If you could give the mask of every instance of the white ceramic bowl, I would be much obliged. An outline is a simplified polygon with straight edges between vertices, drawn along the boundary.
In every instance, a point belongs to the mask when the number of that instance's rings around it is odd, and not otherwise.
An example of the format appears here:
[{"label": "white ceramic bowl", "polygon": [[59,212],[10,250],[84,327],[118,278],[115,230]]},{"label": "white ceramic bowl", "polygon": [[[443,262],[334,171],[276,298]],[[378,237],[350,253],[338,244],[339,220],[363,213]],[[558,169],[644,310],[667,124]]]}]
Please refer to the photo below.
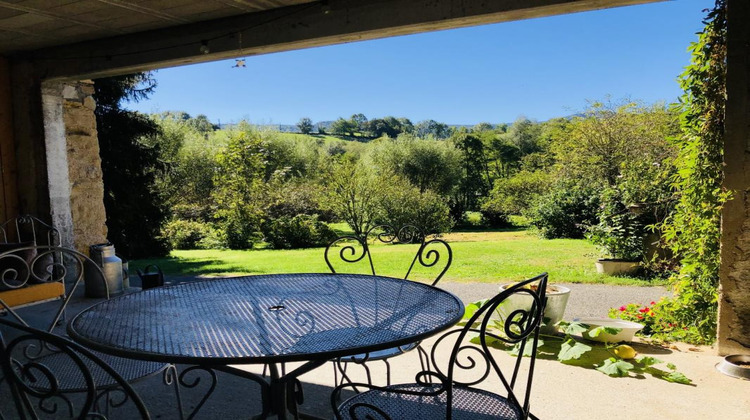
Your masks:
[{"label": "white ceramic bowl", "polygon": [[640,330],[644,327],[642,324],[618,319],[604,318],[581,318],[573,320],[590,326],[589,331],[600,326],[619,328],[622,330],[618,333],[613,335],[612,334],[602,333],[595,337],[591,337],[587,333],[583,333],[583,337],[594,341],[615,343],[613,342],[632,341],[636,332]]}]

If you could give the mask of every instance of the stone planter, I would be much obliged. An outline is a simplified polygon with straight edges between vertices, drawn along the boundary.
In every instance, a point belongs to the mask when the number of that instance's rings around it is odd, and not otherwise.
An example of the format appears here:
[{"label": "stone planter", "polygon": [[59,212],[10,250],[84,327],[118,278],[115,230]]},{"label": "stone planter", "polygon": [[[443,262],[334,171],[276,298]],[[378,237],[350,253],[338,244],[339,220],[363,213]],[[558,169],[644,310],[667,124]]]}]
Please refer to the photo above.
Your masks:
[{"label": "stone planter", "polygon": [[640,262],[636,261],[623,260],[619,259],[599,259],[596,263],[596,269],[599,274],[606,274],[615,276],[622,275],[635,275],[640,268]]},{"label": "stone planter", "polygon": [[[546,294],[547,302],[544,313],[544,324],[541,329],[541,333],[550,334],[557,332],[556,324],[563,319],[568,300],[570,293],[570,289],[559,285],[548,285]],[[517,309],[529,309],[532,302],[531,296],[520,294],[514,294],[499,305],[496,311],[500,319],[503,319]],[[503,291],[515,283],[505,284],[500,286],[500,291]]]}]

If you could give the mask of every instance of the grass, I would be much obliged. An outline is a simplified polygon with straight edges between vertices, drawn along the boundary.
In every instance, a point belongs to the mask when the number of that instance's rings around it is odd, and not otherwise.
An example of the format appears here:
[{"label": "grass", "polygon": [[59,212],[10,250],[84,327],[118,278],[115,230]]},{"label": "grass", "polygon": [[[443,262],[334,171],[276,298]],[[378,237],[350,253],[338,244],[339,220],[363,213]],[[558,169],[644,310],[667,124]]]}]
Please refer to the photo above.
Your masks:
[{"label": "grass", "polygon": [[[596,248],[585,240],[560,239],[556,240],[543,240],[524,230],[511,230],[491,232],[457,232],[446,235],[444,239],[450,243],[453,250],[453,263],[443,281],[500,283],[524,279],[545,271],[549,272],[551,281],[559,283],[601,283],[621,285],[653,285],[654,283],[643,279],[602,275],[596,273],[594,262],[598,255]],[[301,272],[329,272],[324,260],[324,248],[296,250],[176,250],[167,258],[131,261],[131,270],[144,267],[148,264],[157,264],[167,275],[178,276],[284,273]],[[378,274],[403,277],[417,249],[417,245],[386,245],[378,244],[371,247],[374,262]],[[339,271],[367,273],[369,266],[363,260],[355,264],[334,263],[334,267]],[[420,267],[409,278],[422,279],[433,278],[437,267],[442,268],[443,259],[432,269]],[[335,230],[345,231],[344,226],[335,226]],[[338,255],[340,248],[334,248],[334,254]]]}]

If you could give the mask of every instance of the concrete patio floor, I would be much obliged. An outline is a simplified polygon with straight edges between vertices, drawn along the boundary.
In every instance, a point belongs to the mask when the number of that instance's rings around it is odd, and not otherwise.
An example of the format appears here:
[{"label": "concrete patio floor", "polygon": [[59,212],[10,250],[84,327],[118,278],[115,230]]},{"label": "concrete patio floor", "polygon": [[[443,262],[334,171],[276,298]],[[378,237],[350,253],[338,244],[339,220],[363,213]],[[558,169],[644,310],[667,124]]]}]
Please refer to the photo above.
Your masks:
[{"label": "concrete patio floor", "polygon": [[[716,371],[714,366],[722,360],[711,347],[698,348],[682,344],[669,348],[635,344],[635,349],[642,355],[652,355],[668,363],[672,363],[694,383],[690,386],[670,383],[651,377],[611,378],[595,370],[562,364],[553,360],[539,360],[535,371],[531,405],[532,411],[541,419],[581,419],[628,418],[679,419],[696,418],[740,420],[750,419],[750,382],[728,377]],[[573,290],[566,313],[565,319],[588,316],[606,316],[607,309],[630,302],[648,303],[668,293],[665,289],[598,285],[567,285]],[[196,419],[246,419],[260,412],[259,387],[251,381],[219,372],[216,390],[197,415]],[[333,382],[333,369],[330,363],[301,377],[305,399],[301,407],[304,412],[325,418],[333,418],[329,400]],[[162,382],[160,375],[139,382],[134,385],[155,419],[178,419],[174,391]],[[416,354],[412,352],[391,360],[393,383],[413,382],[420,363]],[[496,289],[495,285],[446,283],[440,285],[468,302],[491,296]],[[205,380],[195,389],[183,389],[183,401],[188,408],[196,406]],[[383,364],[374,361],[372,371],[375,384],[385,384]],[[91,304],[88,299],[77,299],[69,310],[73,313]],[[512,357],[498,350],[497,360],[502,365],[512,362]],[[499,381],[490,381],[481,386],[489,390],[500,390]],[[260,366],[250,366],[249,370],[260,373]],[[438,354],[447,358],[448,350],[442,349]],[[363,379],[363,375],[354,370],[353,377]],[[432,340],[425,340],[424,347],[431,347]]]}]

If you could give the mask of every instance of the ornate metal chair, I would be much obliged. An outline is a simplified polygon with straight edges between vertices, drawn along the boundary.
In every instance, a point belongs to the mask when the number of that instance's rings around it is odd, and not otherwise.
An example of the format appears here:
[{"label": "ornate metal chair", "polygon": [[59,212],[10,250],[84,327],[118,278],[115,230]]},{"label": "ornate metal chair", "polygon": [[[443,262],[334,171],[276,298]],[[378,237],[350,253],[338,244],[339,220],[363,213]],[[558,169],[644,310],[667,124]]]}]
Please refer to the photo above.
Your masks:
[{"label": "ornate metal chair", "polygon": [[[81,291],[79,287],[83,282],[85,272],[91,270],[98,275],[90,276],[87,281],[102,281],[101,289],[107,291],[107,282],[99,266],[86,256],[72,249],[52,246],[30,246],[15,249],[0,254],[0,281],[9,284],[22,285],[31,281],[60,284],[63,289],[63,298],[50,308],[43,308],[47,312],[35,308],[34,312],[25,317],[0,300],[6,311],[24,328],[29,328],[31,323],[48,333],[60,336],[66,334],[58,328],[72,297]],[[97,352],[91,352],[101,361],[119,372],[120,378],[131,384],[154,375],[163,374],[165,384],[174,386],[181,418],[184,416],[179,386],[194,387],[200,380],[187,381],[185,375],[194,370],[190,367],[177,375],[176,367],[169,364],[128,359]],[[34,360],[50,369],[62,372],[71,361],[67,358],[59,357],[53,353],[43,353]],[[111,388],[120,386],[118,381],[113,381],[113,377],[107,374],[102,377],[96,377],[95,383],[100,392],[107,393]],[[55,393],[70,394],[81,392],[80,384],[63,381],[56,386]],[[207,393],[197,406],[187,417],[190,418],[195,415],[213,391],[215,384],[215,377]],[[88,366],[94,376],[107,373],[92,366]],[[105,299],[110,298],[107,292]]]},{"label": "ornate metal chair", "polygon": [[[52,416],[60,409],[67,410],[60,414],[67,418],[94,418],[105,419],[110,417],[110,409],[117,409],[117,417],[149,419],[149,413],[143,402],[127,381],[109,364],[87,349],[65,338],[0,318],[0,369],[3,374],[3,382],[9,389],[12,399],[3,401],[0,418],[36,418]],[[68,396],[71,389],[77,390],[79,404],[74,404]]]},{"label": "ornate metal chair", "polygon": [[[27,276],[0,276],[0,314],[16,308],[42,303],[56,299],[65,299],[65,286],[60,282],[50,281],[51,276],[43,271],[43,264],[36,264],[37,273]],[[36,250],[32,248],[38,245],[51,246],[60,246],[60,236],[57,230],[34,216],[28,215],[21,215],[7,221],[0,225],[0,253],[17,250],[16,254],[25,259],[27,266],[36,255]],[[4,264],[0,264],[0,273],[8,269],[17,269],[19,262],[15,260],[5,260]],[[47,265],[60,261],[60,255],[49,254],[44,256]]]},{"label": "ornate metal chair", "polygon": [[[424,267],[438,269],[437,274],[431,283],[434,287],[449,269],[452,262],[452,250],[448,243],[440,239],[432,239],[428,241],[419,229],[411,225],[406,225],[397,230],[387,225],[379,225],[368,230],[363,237],[351,236],[340,237],[330,243],[325,250],[325,260],[332,273],[337,273],[332,260],[336,255],[342,264],[356,264],[366,259],[371,275],[377,275],[369,243],[371,238],[376,241],[386,244],[420,244],[403,278],[407,281],[418,264]],[[390,386],[391,368],[388,359],[395,357],[415,349],[419,352],[420,363],[423,370],[427,370],[429,366],[429,358],[418,342],[411,344],[371,353],[362,354],[341,358],[334,361],[334,380],[336,385],[353,382],[347,373],[348,364],[355,364],[361,366],[367,376],[367,383],[373,383],[370,370],[366,363],[373,361],[382,361],[386,367],[386,382]],[[338,244],[342,245],[338,254],[333,251]],[[440,265],[441,255],[446,255],[444,265]]]},{"label": "ornate metal chair", "polygon": [[60,235],[58,230],[38,218],[31,215],[20,215],[6,221],[0,225],[0,244],[21,244],[25,243],[31,245],[60,246]]},{"label": "ornate metal chair", "polygon": [[[331,402],[337,420],[360,419],[443,419],[451,420],[518,419],[537,418],[530,413],[529,400],[531,392],[539,330],[546,301],[545,294],[548,274],[544,273],[503,291],[477,310],[464,327],[451,330],[437,339],[430,353],[433,369],[418,372],[415,383],[380,387],[362,383],[348,383],[337,386],[331,396]],[[504,300],[515,294],[530,295],[530,307],[515,309],[505,320],[503,327],[498,331],[491,330],[493,313]],[[504,374],[495,358],[497,350],[491,351],[488,343],[493,339],[517,346],[517,354],[513,369],[508,375]],[[503,390],[502,395],[475,387],[492,374],[496,375]],[[347,388],[363,388],[369,390],[356,394],[339,405],[340,393]],[[450,351],[447,365],[439,363],[441,349]],[[478,346],[468,343],[469,333],[478,333],[480,342]],[[523,383],[523,395],[515,390],[518,383]]]}]

